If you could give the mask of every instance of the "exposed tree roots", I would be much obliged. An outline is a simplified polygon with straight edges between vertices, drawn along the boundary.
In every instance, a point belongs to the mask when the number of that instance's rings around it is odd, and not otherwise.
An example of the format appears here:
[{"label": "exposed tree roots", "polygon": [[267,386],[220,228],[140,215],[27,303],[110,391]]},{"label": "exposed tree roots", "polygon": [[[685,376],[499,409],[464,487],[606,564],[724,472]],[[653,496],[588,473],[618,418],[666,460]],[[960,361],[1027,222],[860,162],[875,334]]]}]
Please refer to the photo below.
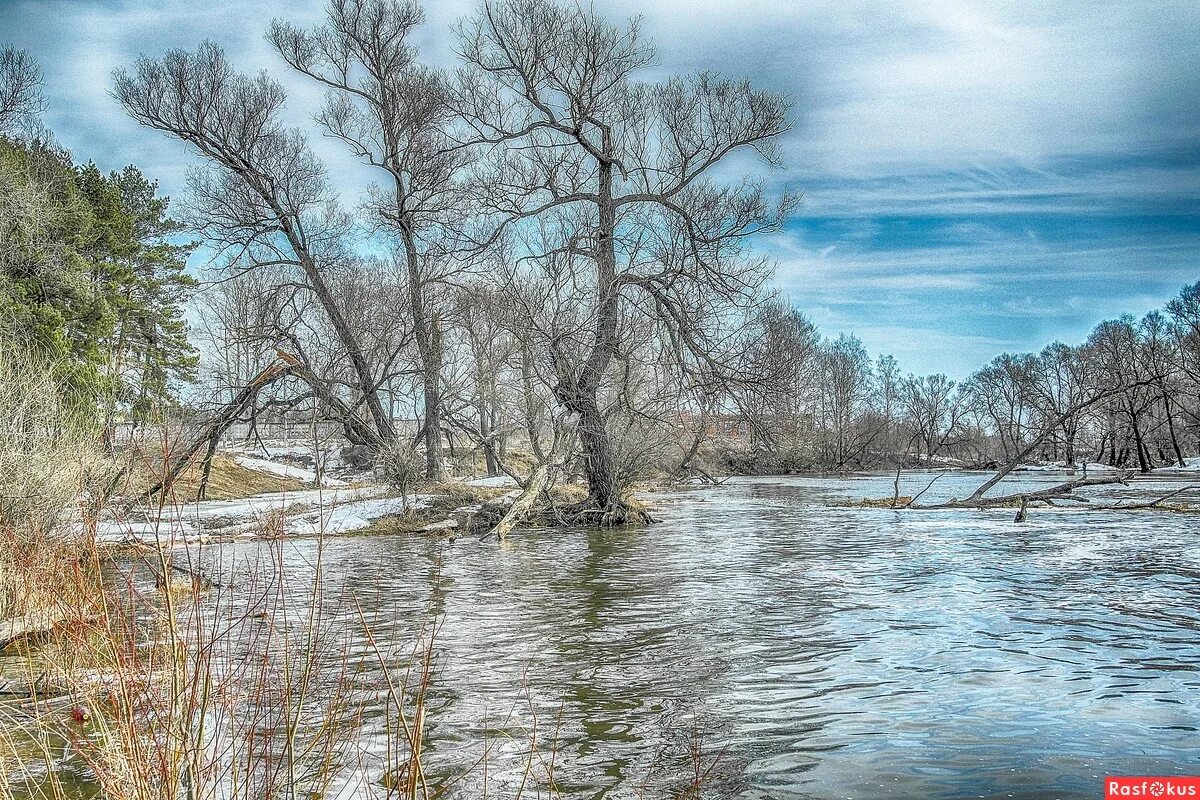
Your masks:
[{"label": "exposed tree roots", "polygon": [[634,499],[614,501],[605,507],[599,507],[589,501],[555,508],[554,514],[559,524],[572,526],[603,527],[607,528],[628,525],[644,525],[656,522],[645,505]]}]

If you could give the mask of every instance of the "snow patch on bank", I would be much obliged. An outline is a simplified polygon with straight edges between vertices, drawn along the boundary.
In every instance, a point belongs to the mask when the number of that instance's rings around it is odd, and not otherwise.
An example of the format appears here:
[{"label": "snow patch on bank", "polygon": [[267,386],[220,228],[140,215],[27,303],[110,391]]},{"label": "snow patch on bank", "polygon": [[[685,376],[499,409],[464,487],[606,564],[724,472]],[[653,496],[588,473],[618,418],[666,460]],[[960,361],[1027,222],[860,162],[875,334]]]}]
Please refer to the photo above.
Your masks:
[{"label": "snow patch on bank", "polygon": [[1174,465],[1165,466],[1155,470],[1155,472],[1166,473],[1185,473],[1189,474],[1196,473],[1200,473],[1200,457],[1192,457],[1190,458],[1184,458],[1184,466]]},{"label": "snow patch on bank", "polygon": [[516,482],[510,475],[503,475],[479,477],[461,480],[467,485],[477,487],[492,488],[499,488],[517,486]]},{"label": "snow patch on bank", "polygon": [[427,496],[414,496],[405,501],[401,498],[384,498],[352,502],[322,510],[300,514],[287,520],[286,528],[289,535],[309,536],[347,533],[367,528],[375,521],[385,516],[402,514],[407,511],[428,507],[432,499]]},{"label": "snow patch on bank", "polygon": [[[390,513],[400,513],[403,509],[403,499],[380,497],[386,493],[385,487],[372,486],[306,490],[297,492],[270,493],[239,500],[202,501],[163,507],[161,512],[155,508],[134,509],[126,517],[102,519],[96,523],[96,540],[101,543],[136,541],[182,544],[216,537],[224,538],[279,533],[286,535],[309,535],[342,533],[367,527],[373,520]],[[410,507],[420,507],[419,502],[427,502],[426,498],[410,499]]]},{"label": "snow patch on bank", "polygon": [[1035,463],[1023,464],[1015,468],[1013,472],[1063,472],[1082,473],[1085,469],[1089,473],[1104,473],[1121,471],[1119,468],[1096,462],[1081,462],[1074,464],[1068,464],[1064,462],[1049,462],[1047,463]]},{"label": "snow patch on bank", "polygon": [[[302,482],[314,484],[318,483],[318,477],[315,471],[252,456],[237,454],[231,454],[231,458],[240,465],[253,470],[283,477],[293,478]],[[348,482],[326,475],[321,482],[324,486],[333,487],[346,486]]]}]

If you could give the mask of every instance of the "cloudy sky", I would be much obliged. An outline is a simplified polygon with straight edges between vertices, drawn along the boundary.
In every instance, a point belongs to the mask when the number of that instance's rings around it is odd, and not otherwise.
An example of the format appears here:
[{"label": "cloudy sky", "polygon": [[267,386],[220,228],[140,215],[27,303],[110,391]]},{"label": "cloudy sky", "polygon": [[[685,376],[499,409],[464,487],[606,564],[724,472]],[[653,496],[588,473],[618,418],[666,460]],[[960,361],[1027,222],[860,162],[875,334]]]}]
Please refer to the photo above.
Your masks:
[{"label": "cloudy sky", "polygon": [[[784,233],[763,244],[779,259],[778,286],[827,333],[854,332],[874,352],[894,352],[906,370],[963,376],[1001,351],[1038,349],[1051,340],[1079,341],[1103,317],[1148,312],[1200,275],[1200,5],[1192,0],[1027,0],[661,0],[596,2],[614,17],[640,16],[658,51],[657,74],[707,69],[743,76],[795,98],[796,124],[785,145],[787,168],[772,178],[804,195],[804,202]],[[247,69],[270,69],[290,87],[290,114],[303,126],[321,98],[317,89],[288,76],[261,36],[274,15],[307,25],[322,16],[319,2],[267,0],[257,2],[0,0],[0,41],[29,49],[44,66],[49,106],[46,122],[79,159],[93,159],[106,169],[134,162],[178,196],[189,159],[185,146],[131,124],[108,95],[111,71],[137,57],[213,38]],[[429,61],[449,64],[452,22],[473,6],[472,0],[428,0],[421,49]],[[365,175],[333,142],[314,142],[347,195],[357,193]]]}]

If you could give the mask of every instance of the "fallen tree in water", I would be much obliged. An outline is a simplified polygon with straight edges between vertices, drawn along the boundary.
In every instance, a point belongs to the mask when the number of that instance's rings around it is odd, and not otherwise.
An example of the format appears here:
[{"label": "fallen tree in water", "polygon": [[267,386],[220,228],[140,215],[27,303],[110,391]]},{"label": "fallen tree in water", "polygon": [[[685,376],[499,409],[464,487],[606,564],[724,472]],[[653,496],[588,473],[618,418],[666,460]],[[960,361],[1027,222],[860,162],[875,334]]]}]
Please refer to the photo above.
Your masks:
[{"label": "fallen tree in water", "polygon": [[941,503],[918,504],[915,497],[902,507],[925,510],[964,508],[971,509],[982,509],[1020,505],[1024,508],[1030,503],[1042,502],[1052,504],[1054,500],[1074,501],[1088,503],[1091,499],[1077,494],[1079,489],[1095,486],[1118,484],[1127,485],[1132,473],[1123,472],[1101,477],[1089,477],[1085,474],[1078,478],[1046,488],[994,496],[984,496],[982,492],[987,490],[983,487],[964,500],[952,499]]},{"label": "fallen tree in water", "polygon": [[[1056,500],[1091,504],[1091,499],[1078,493],[1082,489],[1113,484],[1127,485],[1136,472],[1124,470],[1101,476],[1088,476],[1086,461],[1080,476],[1053,486],[999,495],[988,495],[990,491],[1019,467],[1065,422],[1093,405],[1135,386],[1146,385],[1146,380],[1132,385],[1125,385],[1100,392],[1070,407],[1061,414],[1046,423],[1038,434],[965,499],[954,498],[938,503],[922,503],[918,502],[945,472],[936,476],[915,496],[901,498],[898,470],[891,507],[899,509],[931,510],[952,509],[981,509],[1011,507],[1019,507],[1015,522],[1025,521],[1030,504],[1054,505]],[[1153,501],[1137,504],[1116,504],[1088,506],[1094,510],[1160,509],[1165,501],[1186,491],[1192,487],[1186,487]]]}]

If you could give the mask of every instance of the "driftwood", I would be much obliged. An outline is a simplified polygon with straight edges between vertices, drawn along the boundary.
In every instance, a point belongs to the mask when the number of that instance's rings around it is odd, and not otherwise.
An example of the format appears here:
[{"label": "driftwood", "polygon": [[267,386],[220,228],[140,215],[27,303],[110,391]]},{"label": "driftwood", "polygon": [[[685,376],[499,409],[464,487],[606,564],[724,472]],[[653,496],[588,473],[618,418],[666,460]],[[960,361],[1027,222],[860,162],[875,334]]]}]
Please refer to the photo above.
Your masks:
[{"label": "driftwood", "polygon": [[899,504],[899,470],[896,477],[893,507],[923,510],[952,509],[980,509],[1020,505],[1015,522],[1025,522],[1029,503],[1041,502],[1052,505],[1055,500],[1065,500],[1086,503],[1090,502],[1088,498],[1076,494],[1077,489],[1099,485],[1126,484],[1134,472],[1124,471],[1103,477],[1087,477],[1086,466],[1081,477],[1044,489],[987,497],[988,492],[1020,466],[1065,421],[1084,410],[1110,397],[1138,386],[1147,385],[1151,381],[1141,381],[1103,391],[1073,405],[1043,427],[1041,432],[965,499],[954,498],[946,502],[934,504],[919,504],[915,501],[928,490],[937,477],[919,494],[904,504]]},{"label": "driftwood", "polygon": [[527,518],[534,505],[542,494],[547,490],[550,482],[550,472],[548,464],[542,464],[536,468],[525,481],[525,487],[521,493],[496,525],[482,538],[486,539],[494,535],[499,540],[503,541],[515,526],[519,524]]},{"label": "driftwood", "polygon": [[[1070,407],[1043,427],[1042,431],[1021,450],[1017,453],[988,480],[984,483],[964,502],[970,507],[979,507],[968,505],[973,501],[979,504],[987,492],[1017,468],[1048,438],[1056,431],[1062,423],[1090,407],[1117,394],[1140,386],[1149,385],[1152,381],[1140,381],[1134,383],[1102,391]],[[1115,479],[1102,480],[1102,483],[1126,482],[1128,474],[1124,473]],[[1011,496],[1010,500],[1020,498],[1020,494]],[[1085,471],[1084,479],[1087,480]]]},{"label": "driftwood", "polygon": [[554,438],[546,458],[523,480],[514,476],[522,488],[521,493],[503,515],[497,524],[482,537],[481,541],[494,535],[502,542],[513,529],[527,519],[539,499],[548,492],[562,466],[570,437],[565,432],[563,426],[555,424],[554,429]]},{"label": "driftwood", "polygon": [[1088,506],[1089,510],[1145,510],[1161,507],[1164,502],[1185,492],[1200,489],[1200,485],[1191,484],[1170,492],[1151,501],[1132,503],[1117,502],[1113,504]]},{"label": "driftwood", "polygon": [[1020,504],[1023,511],[1029,503],[1040,502],[1050,502],[1054,500],[1068,500],[1087,503],[1089,499],[1076,494],[1077,489],[1093,486],[1117,484],[1126,484],[1132,473],[1122,472],[1110,476],[1091,478],[1085,476],[1044,489],[993,496],[980,496],[978,490],[965,500],[954,499],[938,504],[918,504],[912,501],[904,507],[921,510],[954,509],[981,509],[1011,506]]}]

